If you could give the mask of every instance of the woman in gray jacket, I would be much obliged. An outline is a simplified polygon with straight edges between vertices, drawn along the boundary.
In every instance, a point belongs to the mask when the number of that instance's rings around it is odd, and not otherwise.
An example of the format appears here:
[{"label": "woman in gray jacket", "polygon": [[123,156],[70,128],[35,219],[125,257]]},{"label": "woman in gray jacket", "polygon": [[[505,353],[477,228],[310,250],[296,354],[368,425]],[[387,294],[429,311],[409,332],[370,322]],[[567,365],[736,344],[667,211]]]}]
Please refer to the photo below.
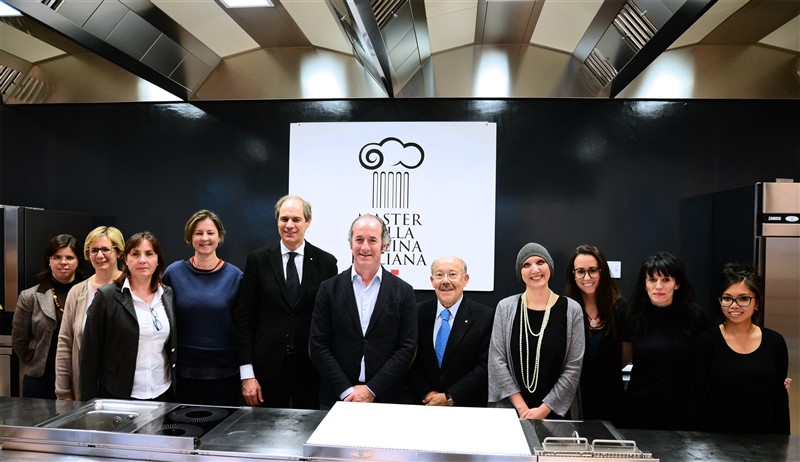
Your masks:
[{"label": "woman in gray jacket", "polygon": [[12,342],[13,350],[21,360],[23,374],[23,397],[55,399],[55,362],[57,339],[67,294],[72,287],[81,280],[76,274],[78,267],[78,243],[72,235],[62,234],[51,238],[46,245],[44,255],[46,266],[37,276],[41,283],[23,291],[19,295],[12,323]]},{"label": "woman in gray jacket", "polygon": [[548,285],[553,269],[553,262],[547,250],[539,244],[527,243],[519,252],[516,261],[516,275],[525,285],[525,292],[502,299],[496,309],[488,360],[489,407],[514,407],[521,419],[539,419],[580,418],[576,397],[580,376],[585,344],[582,309],[576,301],[554,293]]}]

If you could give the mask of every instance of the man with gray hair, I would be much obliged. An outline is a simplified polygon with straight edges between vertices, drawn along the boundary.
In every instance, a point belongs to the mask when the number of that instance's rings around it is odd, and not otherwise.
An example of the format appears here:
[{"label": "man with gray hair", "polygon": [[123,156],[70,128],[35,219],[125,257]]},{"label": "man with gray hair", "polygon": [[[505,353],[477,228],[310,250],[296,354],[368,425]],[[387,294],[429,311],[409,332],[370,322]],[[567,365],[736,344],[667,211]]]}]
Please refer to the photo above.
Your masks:
[{"label": "man with gray hair", "polygon": [[432,263],[430,280],[436,295],[434,299],[417,304],[419,339],[418,350],[407,379],[415,402],[430,406],[456,406],[487,407],[487,364],[494,314],[493,309],[464,297],[463,292],[469,281],[466,262],[455,256],[444,256]]},{"label": "man with gray hair", "polygon": [[338,400],[361,402],[406,403],[409,399],[403,389],[404,379],[415,354],[417,341],[417,323],[413,287],[381,267],[380,259],[391,241],[386,224],[377,216],[369,214],[360,216],[352,223],[348,237],[353,257],[352,267],[336,276],[323,282],[319,289],[311,322],[310,349],[311,358],[320,375],[320,407],[329,410]]},{"label": "man with gray hair", "polygon": [[286,408],[318,409],[318,376],[308,356],[308,334],[314,302],[320,282],[337,274],[337,258],[305,241],[305,233],[311,223],[311,205],[299,196],[287,195],[276,201],[275,210],[280,241],[255,251],[248,256],[240,291],[239,302],[235,318],[237,334],[242,394],[247,405]]}]

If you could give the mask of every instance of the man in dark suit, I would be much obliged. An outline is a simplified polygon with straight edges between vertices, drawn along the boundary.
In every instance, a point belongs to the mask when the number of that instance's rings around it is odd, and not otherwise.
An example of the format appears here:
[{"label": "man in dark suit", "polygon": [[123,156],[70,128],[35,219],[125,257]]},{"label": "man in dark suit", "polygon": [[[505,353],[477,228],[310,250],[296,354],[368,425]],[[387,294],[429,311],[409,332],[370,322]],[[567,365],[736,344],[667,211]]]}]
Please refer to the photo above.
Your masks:
[{"label": "man in dark suit", "polygon": [[310,204],[298,196],[289,195],[279,199],[275,206],[280,242],[253,252],[247,258],[235,319],[243,397],[247,405],[287,408],[318,409],[319,378],[308,356],[308,332],[317,291],[322,281],[336,275],[338,270],[334,256],[306,242],[304,236],[312,217]]},{"label": "man in dark suit", "polygon": [[[417,305],[418,312],[419,340],[416,358],[408,375],[407,380],[415,401],[426,405],[486,407],[487,403],[487,361],[494,314],[491,308],[463,297],[463,291],[469,280],[466,263],[458,257],[442,257],[434,262],[430,279],[437,298]],[[442,323],[449,323],[443,329]]]},{"label": "man in dark suit", "polygon": [[391,239],[385,223],[374,215],[362,215],[353,222],[348,235],[354,262],[351,268],[322,283],[319,290],[311,323],[310,344],[311,359],[321,376],[320,401],[322,409],[329,409],[338,400],[362,402],[405,402],[402,391],[404,378],[414,357],[417,341],[417,327],[414,292],[411,286],[381,267],[380,260]]}]

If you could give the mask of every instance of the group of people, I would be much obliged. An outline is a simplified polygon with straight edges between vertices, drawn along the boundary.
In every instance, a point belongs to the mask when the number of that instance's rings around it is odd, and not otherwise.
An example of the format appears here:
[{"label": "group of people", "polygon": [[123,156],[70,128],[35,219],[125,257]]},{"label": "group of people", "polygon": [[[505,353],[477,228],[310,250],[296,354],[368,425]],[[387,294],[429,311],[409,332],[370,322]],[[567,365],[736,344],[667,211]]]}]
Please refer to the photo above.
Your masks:
[{"label": "group of people", "polygon": [[[12,344],[23,365],[23,396],[86,401],[94,397],[329,410],[337,401],[376,402],[437,406],[514,407],[521,419],[603,419],[625,428],[777,433],[789,433],[787,344],[779,334],[758,325],[763,309],[762,283],[754,269],[740,264],[725,265],[720,286],[720,326],[708,329],[681,261],[669,253],[654,254],[642,264],[633,296],[626,302],[612,276],[605,255],[593,245],[579,246],[567,264],[565,296],[551,290],[554,263],[545,246],[526,243],[516,256],[515,273],[524,290],[501,300],[494,310],[463,295],[469,280],[466,263],[457,256],[440,257],[432,264],[430,279],[436,298],[417,303],[412,287],[379,263],[391,240],[388,228],[379,217],[367,213],[354,219],[348,234],[353,266],[338,275],[336,257],[304,240],[312,220],[311,205],[300,197],[291,195],[280,198],[274,207],[280,241],[249,254],[244,272],[216,254],[226,235],[221,219],[210,210],[197,211],[187,222],[183,234],[194,255],[166,266],[158,240],[151,232],[138,232],[125,241],[117,228],[101,226],[88,233],[82,253],[95,270],[91,278],[80,280],[77,239],[64,234],[48,241],[40,284],[21,292],[13,321]],[[734,393],[748,393],[748,406],[735,406]],[[623,383],[621,369],[633,361],[627,389]]]}]

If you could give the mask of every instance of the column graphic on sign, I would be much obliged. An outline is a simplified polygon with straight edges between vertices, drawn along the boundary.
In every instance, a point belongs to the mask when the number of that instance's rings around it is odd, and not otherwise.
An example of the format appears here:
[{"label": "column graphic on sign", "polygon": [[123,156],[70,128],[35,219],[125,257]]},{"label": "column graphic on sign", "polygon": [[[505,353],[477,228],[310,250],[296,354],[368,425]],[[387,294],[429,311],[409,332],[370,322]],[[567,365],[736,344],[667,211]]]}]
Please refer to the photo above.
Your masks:
[{"label": "column graphic on sign", "polygon": [[[419,144],[411,142],[405,143],[394,137],[387,137],[379,143],[371,143],[362,147],[359,153],[359,161],[362,167],[372,171],[372,208],[408,208],[410,204],[410,173],[406,170],[414,170],[424,162],[424,151]],[[390,171],[378,171],[385,163]]]}]

